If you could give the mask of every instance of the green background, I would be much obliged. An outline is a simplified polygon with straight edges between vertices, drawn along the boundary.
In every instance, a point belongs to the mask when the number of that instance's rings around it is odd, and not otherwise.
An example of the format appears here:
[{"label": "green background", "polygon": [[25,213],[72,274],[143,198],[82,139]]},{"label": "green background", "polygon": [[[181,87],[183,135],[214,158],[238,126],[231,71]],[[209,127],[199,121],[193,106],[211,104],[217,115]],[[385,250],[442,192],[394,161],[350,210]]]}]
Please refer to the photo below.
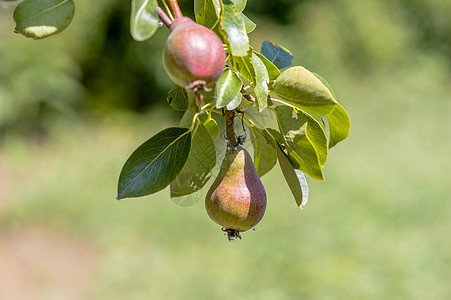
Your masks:
[{"label": "green background", "polygon": [[[451,295],[450,279],[451,250],[450,158],[451,76],[451,0],[397,0],[275,1],[249,0],[245,13],[259,25],[250,36],[251,43],[257,50],[265,39],[285,46],[295,54],[294,62],[322,75],[330,82],[339,100],[351,116],[352,128],[349,138],[332,149],[324,170],[326,182],[310,180],[310,200],[304,210],[298,209],[278,166],[262,178],[268,194],[267,213],[257,229],[243,234],[243,240],[230,243],[205,212],[202,195],[195,195],[196,205],[182,208],[170,200],[168,189],[148,197],[116,201],[116,186],[121,167],[132,151],[151,136],[168,126],[175,126],[182,115],[170,109],[164,97],[173,86],[162,67],[162,47],[169,31],[162,27],[151,40],[141,43],[132,40],[129,33],[129,2],[116,0],[104,1],[77,0],[74,21],[62,34],[35,42],[13,33],[13,2],[0,2],[0,299],[448,299]],[[192,17],[192,2],[180,1],[183,12]]]}]

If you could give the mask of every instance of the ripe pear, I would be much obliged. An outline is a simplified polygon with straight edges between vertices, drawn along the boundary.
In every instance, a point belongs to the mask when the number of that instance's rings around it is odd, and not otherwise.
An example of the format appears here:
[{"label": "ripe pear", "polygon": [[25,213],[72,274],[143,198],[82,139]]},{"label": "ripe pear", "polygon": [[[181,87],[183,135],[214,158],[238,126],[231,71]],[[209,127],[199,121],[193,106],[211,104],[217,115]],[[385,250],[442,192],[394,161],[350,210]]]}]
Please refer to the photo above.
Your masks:
[{"label": "ripe pear", "polygon": [[208,215],[212,220],[223,227],[223,230],[229,232],[229,239],[231,239],[231,232],[236,232],[234,237],[240,237],[239,232],[243,232],[255,227],[263,217],[266,208],[267,200],[265,189],[259,177],[250,155],[241,145],[235,148],[227,151],[217,178],[208,191],[205,204]]},{"label": "ripe pear", "polygon": [[187,17],[181,17],[175,19],[169,28],[171,32],[165,46],[163,58],[164,67],[170,78],[178,85],[183,87],[188,86],[193,82],[202,82],[207,85],[216,81],[222,73],[225,67],[225,63],[226,55],[222,41],[215,32],[206,27],[195,22]]}]

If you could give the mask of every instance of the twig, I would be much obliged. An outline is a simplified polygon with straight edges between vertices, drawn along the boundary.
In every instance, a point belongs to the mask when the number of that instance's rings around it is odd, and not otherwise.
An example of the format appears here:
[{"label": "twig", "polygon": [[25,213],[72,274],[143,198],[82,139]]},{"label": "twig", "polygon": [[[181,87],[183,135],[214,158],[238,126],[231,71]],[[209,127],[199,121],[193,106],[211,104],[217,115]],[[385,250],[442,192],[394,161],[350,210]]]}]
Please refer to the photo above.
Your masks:
[{"label": "twig", "polygon": [[157,7],[158,13],[159,13],[159,17],[160,19],[167,28],[169,28],[172,23],[172,21],[165,12],[160,8],[162,7]]}]

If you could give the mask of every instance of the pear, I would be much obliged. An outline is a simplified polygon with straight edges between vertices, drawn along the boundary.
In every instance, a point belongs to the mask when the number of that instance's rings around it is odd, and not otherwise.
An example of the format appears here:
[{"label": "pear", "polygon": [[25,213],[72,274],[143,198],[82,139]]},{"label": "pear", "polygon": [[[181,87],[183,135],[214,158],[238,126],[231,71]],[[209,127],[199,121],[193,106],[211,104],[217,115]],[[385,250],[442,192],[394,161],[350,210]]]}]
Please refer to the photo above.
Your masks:
[{"label": "pear", "polygon": [[187,17],[181,17],[174,20],[170,27],[171,32],[165,46],[163,58],[164,67],[171,79],[178,85],[183,87],[188,86],[194,82],[202,82],[206,85],[210,84],[216,81],[223,72],[225,65],[226,55],[222,41],[215,32],[206,27],[195,22]]},{"label": "pear", "polygon": [[239,232],[244,232],[256,226],[263,217],[266,208],[267,200],[265,189],[259,177],[250,155],[242,146],[238,145],[237,147],[227,150],[218,176],[208,191],[205,202],[207,213],[212,220],[223,227],[223,231],[228,232],[230,241],[234,237],[240,237]]}]

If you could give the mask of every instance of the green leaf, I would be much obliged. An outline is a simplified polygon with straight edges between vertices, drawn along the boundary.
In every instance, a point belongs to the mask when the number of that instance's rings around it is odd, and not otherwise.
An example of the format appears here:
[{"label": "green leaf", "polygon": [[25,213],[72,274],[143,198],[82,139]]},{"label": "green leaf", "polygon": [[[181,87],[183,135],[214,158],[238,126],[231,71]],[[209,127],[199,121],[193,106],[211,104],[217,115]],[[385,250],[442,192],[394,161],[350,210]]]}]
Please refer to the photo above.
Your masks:
[{"label": "green leaf", "polygon": [[[327,158],[327,152],[324,154],[324,147],[319,147],[317,143],[320,138],[316,127],[312,126],[311,120],[317,122],[316,120],[308,118],[305,114],[297,114],[293,115],[294,110],[286,106],[277,106],[275,109],[280,130],[283,135],[289,158],[294,168],[300,169],[314,178],[320,180],[324,180],[321,166],[322,166],[321,162]],[[327,140],[324,134],[324,141],[326,152],[327,150]],[[319,124],[320,132],[324,133]],[[313,131],[315,135],[310,134]],[[310,127],[313,127],[313,130]]]},{"label": "green leaf", "polygon": [[219,135],[219,127],[215,119],[211,118],[211,115],[204,114],[200,114],[199,117],[199,118],[209,133],[212,139],[215,140]]},{"label": "green leaf", "polygon": [[337,104],[337,102],[327,87],[312,73],[303,67],[299,66],[295,66],[284,71],[275,81],[270,91],[276,94],[289,103],[309,113],[319,115],[327,115],[332,112]]},{"label": "green leaf", "polygon": [[261,177],[271,170],[277,162],[277,154],[275,150],[267,140],[267,139],[262,133],[259,129],[254,126],[251,126],[251,138],[254,149],[254,164],[259,175]]},{"label": "green leaf", "polygon": [[148,140],[136,149],[128,159],[123,167],[119,178],[117,199],[119,200],[124,198],[145,196],[159,191],[163,189],[167,186],[175,179],[182,169],[189,155],[191,143],[191,132],[186,128],[173,127],[163,130]]},{"label": "green leaf", "polygon": [[262,44],[260,53],[263,55],[276,66],[280,69],[287,67],[291,65],[292,65],[292,61],[294,57],[291,52],[287,49],[281,46],[272,44],[271,42],[265,41]]},{"label": "green leaf", "polygon": [[170,90],[167,96],[167,101],[169,105],[173,108],[178,111],[184,111],[188,109],[189,108],[189,104],[188,95],[186,91],[183,87],[177,85],[172,89]]},{"label": "green leaf", "polygon": [[251,60],[252,58],[252,51],[249,51],[247,55],[245,56],[232,56],[232,61],[234,69],[239,73],[242,77],[251,82],[255,82],[255,74],[254,67]]},{"label": "green leaf", "polygon": [[210,134],[203,124],[197,121],[194,129],[192,135],[191,149],[187,160],[183,168],[174,181],[170,185],[170,189],[171,197],[179,197],[191,194],[201,189],[206,183],[212,175],[212,171],[216,163],[216,152],[214,144]]},{"label": "green leaf", "polygon": [[287,183],[293,195],[298,206],[302,209],[307,203],[308,199],[309,189],[304,174],[299,170],[293,168],[289,160],[279,144],[277,144],[277,155],[280,167]]},{"label": "green leaf", "polygon": [[241,92],[239,93],[238,93],[234,99],[226,105],[226,109],[229,110],[233,110],[235,109],[241,104],[242,98],[243,97]]},{"label": "green leaf", "polygon": [[[334,110],[327,116],[329,127],[330,136],[329,147],[330,148],[334,147],[338,143],[345,139],[349,136],[350,130],[351,125],[349,116],[345,110],[341,105],[337,104]],[[329,83],[321,76],[319,74],[313,73],[330,91],[334,98],[336,97]]]},{"label": "green leaf", "polygon": [[265,65],[261,59],[253,53],[251,61],[254,67],[255,75],[254,90],[256,97],[259,109],[260,112],[268,106],[268,102],[269,88],[268,89],[269,77],[268,72]]},{"label": "green leaf", "polygon": [[269,76],[269,80],[273,81],[278,78],[278,77],[281,73],[279,69],[270,61],[267,58],[261,54],[255,51],[253,51],[253,54],[257,56],[264,64],[267,70]]},{"label": "green leaf", "polygon": [[239,76],[232,70],[226,67],[225,70],[217,81],[215,90],[216,98],[216,108],[222,108],[226,106],[234,100],[236,101],[237,95],[239,98],[241,101],[241,96],[240,92],[242,88],[243,83]]},{"label": "green leaf", "polygon": [[257,25],[243,13],[240,14],[245,24],[246,31],[247,33],[251,33],[255,29]]},{"label": "green leaf", "polygon": [[157,0],[131,0],[131,7],[130,31],[133,38],[137,41],[144,41],[148,39],[155,33],[159,26],[159,16],[157,8],[158,5]]},{"label": "green leaf", "polygon": [[338,104],[334,110],[327,116],[329,127],[330,135],[329,148],[331,148],[348,137],[350,132],[351,125],[349,116],[345,110],[342,106]]},{"label": "green leaf", "polygon": [[73,0],[26,0],[18,5],[14,11],[13,17],[16,24],[15,31],[29,38],[36,39],[40,39],[59,33],[69,26],[73,18],[75,7]]},{"label": "green leaf", "polygon": [[233,56],[245,56],[248,54],[249,46],[249,40],[246,31],[245,23],[243,19],[240,14],[241,13],[235,6],[231,0],[223,0],[220,21],[220,28],[223,35],[226,41]]},{"label": "green leaf", "polygon": [[194,7],[196,22],[209,28],[212,28],[217,22],[218,18],[220,14],[220,0],[195,0],[194,3]]},{"label": "green leaf", "polygon": [[245,9],[247,2],[247,0],[231,0],[235,6],[238,11],[241,12]]}]

